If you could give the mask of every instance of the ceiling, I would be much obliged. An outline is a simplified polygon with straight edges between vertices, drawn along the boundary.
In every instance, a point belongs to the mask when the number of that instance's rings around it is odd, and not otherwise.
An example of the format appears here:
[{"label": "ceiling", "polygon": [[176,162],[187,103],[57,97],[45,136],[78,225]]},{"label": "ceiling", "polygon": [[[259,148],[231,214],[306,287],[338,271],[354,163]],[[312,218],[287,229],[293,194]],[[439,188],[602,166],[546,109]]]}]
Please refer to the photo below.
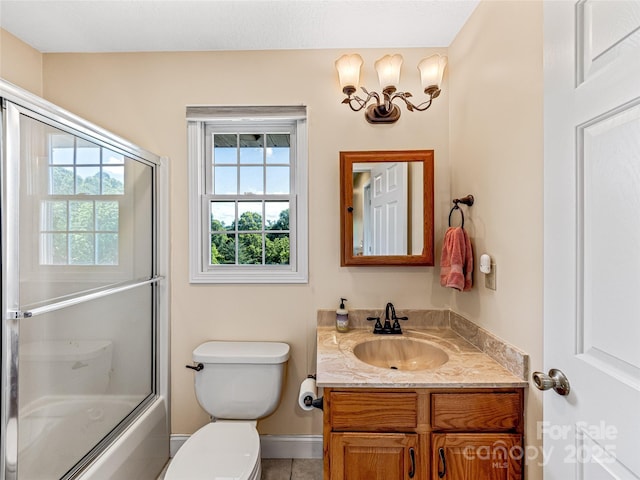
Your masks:
[{"label": "ceiling", "polygon": [[0,26],[42,53],[65,52],[188,51],[225,50],[408,48],[413,47],[448,47],[480,0],[191,0],[0,0]]}]

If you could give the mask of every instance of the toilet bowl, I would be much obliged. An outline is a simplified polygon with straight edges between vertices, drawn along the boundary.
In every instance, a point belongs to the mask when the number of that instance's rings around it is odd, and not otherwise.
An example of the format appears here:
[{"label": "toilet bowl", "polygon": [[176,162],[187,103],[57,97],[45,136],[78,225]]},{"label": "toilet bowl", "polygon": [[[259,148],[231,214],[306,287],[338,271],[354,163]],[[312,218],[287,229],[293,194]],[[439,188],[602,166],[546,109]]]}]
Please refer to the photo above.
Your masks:
[{"label": "toilet bowl", "polygon": [[195,372],[195,388],[198,401],[214,420],[200,429],[188,439],[173,458],[165,475],[165,480],[260,480],[261,472],[259,435],[256,428],[257,420],[273,412],[280,401],[284,377],[284,370],[289,354],[289,345],[277,342],[206,342],[195,349],[192,358],[199,368]]}]

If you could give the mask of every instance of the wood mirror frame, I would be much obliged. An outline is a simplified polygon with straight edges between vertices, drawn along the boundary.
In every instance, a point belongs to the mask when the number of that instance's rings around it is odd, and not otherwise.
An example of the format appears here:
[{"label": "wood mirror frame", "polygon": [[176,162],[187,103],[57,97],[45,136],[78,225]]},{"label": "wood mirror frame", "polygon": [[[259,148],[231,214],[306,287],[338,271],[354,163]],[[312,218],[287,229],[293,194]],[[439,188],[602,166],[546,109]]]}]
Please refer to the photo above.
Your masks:
[{"label": "wood mirror frame", "polygon": [[[350,151],[340,152],[340,178],[341,266],[434,266],[434,159],[433,150],[407,150],[405,151]],[[384,162],[421,162],[423,175],[422,184],[422,248],[420,254],[395,255],[355,255],[354,250],[354,164],[371,163],[382,163]]]}]

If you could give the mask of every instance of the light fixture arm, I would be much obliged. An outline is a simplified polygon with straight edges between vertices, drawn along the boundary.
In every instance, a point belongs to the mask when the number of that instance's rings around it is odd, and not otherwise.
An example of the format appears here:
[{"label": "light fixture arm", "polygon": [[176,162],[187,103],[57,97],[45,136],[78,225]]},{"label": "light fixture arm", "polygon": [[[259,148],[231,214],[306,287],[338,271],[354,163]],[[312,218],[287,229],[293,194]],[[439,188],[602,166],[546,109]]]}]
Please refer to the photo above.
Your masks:
[{"label": "light fixture arm", "polygon": [[[362,98],[354,94],[355,88],[346,88],[342,91],[348,96],[341,103],[348,104],[352,111],[359,111],[367,107],[365,114],[367,121],[374,124],[379,123],[394,123],[400,117],[400,109],[393,103],[395,99],[399,99],[403,101],[409,111],[422,111],[426,110],[431,106],[433,99],[437,97],[440,93],[440,89],[435,86],[425,89],[425,93],[430,97],[420,104],[416,105],[409,100],[413,95],[409,92],[396,92],[395,88],[389,87],[383,90],[382,95],[374,91],[370,93],[364,86],[360,89],[366,94],[366,98]],[[375,98],[375,104],[368,105]]]},{"label": "light fixture arm", "polygon": [[441,91],[438,87],[434,86],[425,89],[425,93],[430,97],[423,102],[417,105],[414,104],[407,99],[413,96],[410,92],[399,92],[395,94],[390,98],[392,102],[395,98],[399,98],[404,101],[408,110],[411,111],[425,111],[431,106],[433,99],[438,97]]},{"label": "light fixture arm", "polygon": [[[342,91],[348,96],[341,102],[344,104],[348,104],[351,109],[356,112],[361,110],[366,107],[369,102],[372,98],[376,98],[376,104],[380,106],[380,95],[376,92],[368,92],[365,87],[360,87],[367,96],[365,100],[356,95],[353,95],[355,89],[351,90],[346,88]],[[355,103],[356,106],[354,106],[354,101]]]}]

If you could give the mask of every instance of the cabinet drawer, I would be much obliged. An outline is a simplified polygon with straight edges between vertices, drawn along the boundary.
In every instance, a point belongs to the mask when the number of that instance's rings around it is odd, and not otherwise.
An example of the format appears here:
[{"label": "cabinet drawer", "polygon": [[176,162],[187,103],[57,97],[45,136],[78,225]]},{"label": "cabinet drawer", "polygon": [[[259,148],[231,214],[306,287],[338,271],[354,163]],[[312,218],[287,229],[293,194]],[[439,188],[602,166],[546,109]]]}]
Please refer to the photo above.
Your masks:
[{"label": "cabinet drawer", "polygon": [[412,392],[402,393],[368,393],[332,392],[330,400],[330,422],[333,431],[350,430],[361,431],[413,431],[417,428],[418,395]]},{"label": "cabinet drawer", "polygon": [[516,430],[521,424],[521,396],[517,393],[444,393],[431,395],[432,430],[464,431],[491,431],[495,432]]}]

